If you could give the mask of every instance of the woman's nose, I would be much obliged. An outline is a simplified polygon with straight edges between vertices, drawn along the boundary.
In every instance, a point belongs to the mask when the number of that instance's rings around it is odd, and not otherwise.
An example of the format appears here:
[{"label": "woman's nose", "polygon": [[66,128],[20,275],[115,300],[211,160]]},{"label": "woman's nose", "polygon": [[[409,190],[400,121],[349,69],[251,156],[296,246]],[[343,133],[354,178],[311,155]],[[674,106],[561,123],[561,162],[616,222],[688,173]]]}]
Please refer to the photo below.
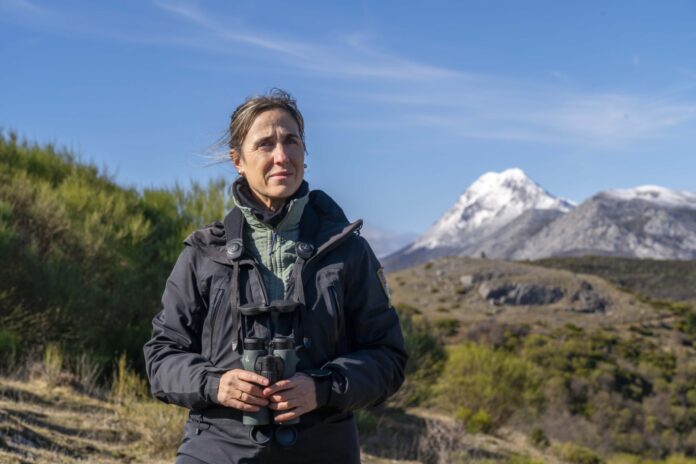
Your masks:
[{"label": "woman's nose", "polygon": [[274,149],[272,154],[274,163],[281,164],[289,161],[289,157],[287,152],[285,148],[282,143],[277,143]]}]

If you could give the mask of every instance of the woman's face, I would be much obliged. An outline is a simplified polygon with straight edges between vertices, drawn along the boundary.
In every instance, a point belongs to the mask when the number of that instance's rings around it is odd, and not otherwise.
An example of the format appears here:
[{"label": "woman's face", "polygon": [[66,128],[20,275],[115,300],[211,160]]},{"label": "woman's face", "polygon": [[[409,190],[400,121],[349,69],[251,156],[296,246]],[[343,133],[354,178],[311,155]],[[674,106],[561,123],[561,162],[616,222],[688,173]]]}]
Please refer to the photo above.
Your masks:
[{"label": "woman's face", "polygon": [[239,173],[245,177],[253,194],[267,207],[274,210],[281,206],[286,198],[291,196],[299,187],[303,179],[304,173],[304,147],[297,123],[289,113],[280,109],[272,109],[259,114],[254,121],[242,143],[242,149],[234,164]]}]

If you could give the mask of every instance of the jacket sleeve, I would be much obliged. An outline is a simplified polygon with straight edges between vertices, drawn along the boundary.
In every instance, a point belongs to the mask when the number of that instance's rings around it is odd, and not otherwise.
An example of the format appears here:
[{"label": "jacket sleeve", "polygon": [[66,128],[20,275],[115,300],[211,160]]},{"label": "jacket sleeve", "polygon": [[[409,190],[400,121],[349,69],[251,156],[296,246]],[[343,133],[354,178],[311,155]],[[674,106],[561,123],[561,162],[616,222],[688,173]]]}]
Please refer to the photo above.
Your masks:
[{"label": "jacket sleeve", "polygon": [[404,379],[404,370],[407,359],[403,338],[397,313],[390,304],[386,283],[378,272],[383,272],[380,263],[365,240],[359,236],[355,236],[355,246],[349,251],[351,265],[346,266],[345,313],[350,352],[327,363],[323,368],[332,371],[330,391],[325,405],[343,410],[350,410],[373,406],[383,402],[398,390]]},{"label": "jacket sleeve", "polygon": [[186,246],[179,257],[172,272],[167,281],[162,300],[162,310],[154,317],[152,338],[144,345],[146,368],[153,394],[160,400],[193,409],[201,409],[216,402],[220,373],[205,356],[201,355],[201,332],[206,306],[205,301],[201,294],[195,272],[195,250],[190,246]]}]

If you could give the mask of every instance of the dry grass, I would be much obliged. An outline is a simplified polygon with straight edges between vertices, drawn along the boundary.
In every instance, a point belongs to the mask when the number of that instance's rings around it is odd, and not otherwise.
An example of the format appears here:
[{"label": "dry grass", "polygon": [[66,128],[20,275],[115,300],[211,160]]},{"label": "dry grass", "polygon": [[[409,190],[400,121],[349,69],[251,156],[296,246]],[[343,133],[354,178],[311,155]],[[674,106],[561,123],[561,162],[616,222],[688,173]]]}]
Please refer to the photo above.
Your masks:
[{"label": "dry grass", "polygon": [[[23,381],[0,376],[0,463],[82,464],[87,463],[172,463],[180,440],[186,413],[184,409],[147,399],[122,401],[105,394],[102,399],[89,396],[67,384],[50,383],[41,377]],[[375,431],[360,438],[368,445],[362,452],[362,462],[366,464],[390,464],[485,462],[528,462],[511,460],[513,456],[538,454],[525,443],[504,438],[463,432],[460,426],[444,417],[428,415],[425,411],[406,413],[396,411],[391,415],[377,416]]]},{"label": "dry grass", "polygon": [[106,463],[171,462],[181,433],[185,413],[182,409],[148,400],[121,404],[92,397],[78,391],[69,385],[61,385],[38,378],[26,381],[15,380],[4,377],[0,379],[0,462],[15,463]]}]

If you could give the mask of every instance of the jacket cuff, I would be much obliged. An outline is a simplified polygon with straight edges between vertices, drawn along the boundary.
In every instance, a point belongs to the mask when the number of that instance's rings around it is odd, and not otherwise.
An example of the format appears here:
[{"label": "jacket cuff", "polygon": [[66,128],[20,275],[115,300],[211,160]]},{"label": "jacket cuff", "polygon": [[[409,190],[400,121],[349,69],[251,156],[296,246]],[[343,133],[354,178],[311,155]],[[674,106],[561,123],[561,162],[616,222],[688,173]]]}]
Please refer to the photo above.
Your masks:
[{"label": "jacket cuff", "polygon": [[332,386],[332,379],[331,375],[326,377],[314,377],[316,398],[317,408],[322,407],[328,404],[331,392]]},{"label": "jacket cuff", "polygon": [[218,404],[218,392],[221,375],[216,373],[208,373],[206,376],[205,392],[206,400],[212,404]]}]

